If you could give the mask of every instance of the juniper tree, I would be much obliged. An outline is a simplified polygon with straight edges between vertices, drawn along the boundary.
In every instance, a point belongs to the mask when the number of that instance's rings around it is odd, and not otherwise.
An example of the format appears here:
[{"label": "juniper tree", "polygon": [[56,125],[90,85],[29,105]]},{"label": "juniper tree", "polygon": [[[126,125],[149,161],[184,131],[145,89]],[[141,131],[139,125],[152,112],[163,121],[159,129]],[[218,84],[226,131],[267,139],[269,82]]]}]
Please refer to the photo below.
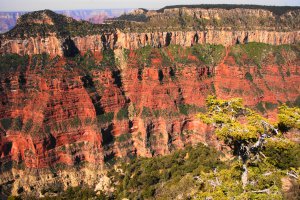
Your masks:
[{"label": "juniper tree", "polygon": [[229,100],[222,100],[218,99],[214,96],[209,96],[206,101],[208,112],[204,114],[198,114],[198,117],[208,124],[212,124],[216,129],[216,134],[218,138],[224,141],[224,143],[232,149],[233,155],[238,157],[243,162],[243,171],[241,179],[244,189],[248,182],[248,174],[247,165],[250,163],[258,162],[267,157],[262,152],[262,151],[267,139],[279,134],[278,130],[265,118],[249,108],[244,107],[242,99],[238,98],[234,98]]}]

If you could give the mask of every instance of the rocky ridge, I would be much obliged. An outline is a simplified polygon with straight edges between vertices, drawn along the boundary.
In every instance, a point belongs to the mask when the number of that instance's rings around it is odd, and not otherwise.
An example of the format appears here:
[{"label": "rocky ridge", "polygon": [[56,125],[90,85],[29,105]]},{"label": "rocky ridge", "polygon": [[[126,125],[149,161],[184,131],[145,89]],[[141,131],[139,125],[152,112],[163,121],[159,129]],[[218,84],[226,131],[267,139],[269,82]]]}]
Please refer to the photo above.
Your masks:
[{"label": "rocky ridge", "polygon": [[268,10],[260,9],[235,8],[231,9],[215,8],[211,9],[199,8],[167,8],[162,11],[155,11],[137,10],[113,20],[109,20],[104,24],[98,25],[83,21],[77,21],[55,13],[48,10],[35,12],[23,15],[19,20],[15,28],[8,32],[1,35],[0,44],[0,53],[16,53],[20,55],[46,53],[55,56],[64,54],[64,43],[69,39],[73,41],[79,52],[84,53],[89,49],[95,52],[100,52],[108,47],[112,49],[121,49],[119,48],[136,49],[148,45],[155,47],[167,46],[171,44],[176,44],[188,47],[197,44],[220,44],[226,46],[251,42],[261,42],[275,45],[288,44],[294,44],[298,42],[300,38],[299,25],[299,9],[296,7],[289,10],[281,9],[286,12],[278,14]]}]

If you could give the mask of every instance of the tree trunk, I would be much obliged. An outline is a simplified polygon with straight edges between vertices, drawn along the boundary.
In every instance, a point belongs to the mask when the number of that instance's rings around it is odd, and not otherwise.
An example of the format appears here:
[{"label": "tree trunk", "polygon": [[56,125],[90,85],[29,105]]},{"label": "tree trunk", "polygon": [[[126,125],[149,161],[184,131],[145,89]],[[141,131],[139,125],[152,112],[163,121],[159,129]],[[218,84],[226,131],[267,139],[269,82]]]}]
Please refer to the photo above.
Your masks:
[{"label": "tree trunk", "polygon": [[245,162],[243,165],[243,170],[244,170],[242,174],[241,179],[243,186],[244,191],[248,183],[248,174],[247,165]]}]

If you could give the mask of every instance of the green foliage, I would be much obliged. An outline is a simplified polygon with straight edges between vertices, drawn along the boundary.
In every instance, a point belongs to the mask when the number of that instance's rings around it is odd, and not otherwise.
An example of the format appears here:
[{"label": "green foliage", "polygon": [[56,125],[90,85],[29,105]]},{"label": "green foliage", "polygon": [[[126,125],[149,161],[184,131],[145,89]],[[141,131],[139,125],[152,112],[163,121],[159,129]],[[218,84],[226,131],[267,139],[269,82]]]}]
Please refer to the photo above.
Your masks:
[{"label": "green foliage", "polygon": [[[276,64],[279,66],[284,64],[290,61],[296,60],[297,56],[297,50],[294,49],[294,45],[281,45],[275,46],[263,43],[251,42],[249,42],[251,43],[232,46],[230,49],[230,55],[233,56],[237,64],[242,65],[255,65],[259,67],[257,68],[261,68],[263,64]],[[291,72],[287,71],[287,76],[289,76]],[[275,59],[270,59],[270,57],[272,57]]]},{"label": "green foliage", "polygon": [[300,165],[300,145],[296,143],[290,141],[286,139],[276,138],[274,139],[268,139],[266,143],[266,147],[264,151],[264,153],[268,158],[268,162],[277,167],[281,169],[288,169],[292,167],[299,167]]},{"label": "green foliage", "polygon": [[23,56],[16,54],[1,54],[0,57],[0,73],[11,72],[15,72],[18,68],[19,66],[21,69],[25,69],[26,65],[27,67],[29,63],[29,56]]},{"label": "green foliage", "polygon": [[293,104],[298,107],[300,107],[300,95],[299,95]]},{"label": "green foliage", "polygon": [[113,71],[117,69],[116,64],[116,60],[115,55],[113,50],[108,48],[102,51],[102,56],[103,56],[101,60],[97,57],[95,57],[95,53],[90,50],[89,50],[83,55],[79,54],[74,57],[69,57],[67,58],[68,64],[64,67],[67,68],[68,67],[72,69],[75,65],[78,68],[83,70],[84,75],[86,75],[90,73],[90,71],[95,70],[99,70],[101,71],[107,69],[107,68]]},{"label": "green foliage", "polygon": [[[251,43],[239,45],[237,45],[231,48],[231,52],[230,53],[235,59],[238,64],[254,64],[260,67],[265,58],[270,54],[272,50],[272,46],[267,44],[261,43],[251,42]],[[246,58],[243,57],[246,56]]]},{"label": "green foliage", "polygon": [[0,120],[2,127],[6,130],[10,129],[12,124],[12,120],[13,122],[12,118],[4,118]]},{"label": "green foliage", "polygon": [[103,51],[103,58],[101,62],[101,65],[104,66],[116,66],[115,59],[114,51],[111,49],[107,49]]},{"label": "green foliage", "polygon": [[202,45],[198,45],[198,44],[191,47],[192,54],[199,58],[198,59],[202,61],[207,65],[215,66],[224,58],[225,54],[225,47],[221,45],[208,45],[210,44]]},{"label": "green foliage", "polygon": [[261,63],[264,58],[268,54],[272,47],[271,45],[263,43],[259,43],[253,42],[254,43],[249,43],[245,45],[243,45],[243,47],[245,51],[248,56],[254,63],[258,65],[261,64]]},{"label": "green foliage", "polygon": [[17,196],[10,196],[6,199],[9,200],[22,200],[22,198]]},{"label": "green foliage", "polygon": [[289,77],[291,76],[290,70],[288,69],[286,73],[286,76]]},{"label": "green foliage", "polygon": [[140,48],[135,51],[137,55],[138,59],[139,66],[143,67],[145,66],[149,66],[151,61],[150,58],[150,56],[152,51],[152,47],[148,45],[147,46]]},{"label": "green foliage", "polygon": [[70,126],[73,128],[77,128],[81,126],[82,124],[81,119],[77,116],[75,117],[74,118],[70,120]]},{"label": "green foliage", "polygon": [[268,110],[273,110],[277,108],[279,106],[276,104],[274,104],[270,102],[265,102],[265,108]]},{"label": "green foliage", "polygon": [[245,77],[248,81],[253,82],[253,78],[251,74],[248,72],[245,74]]},{"label": "green foliage", "polygon": [[[264,164],[260,164],[253,166],[248,166],[249,180],[252,184],[248,185],[244,191],[242,188],[242,184],[239,178],[241,175],[241,165],[236,161],[232,161],[227,168],[218,170],[212,171],[208,173],[201,173],[201,178],[200,182],[202,183],[201,188],[198,192],[195,199],[199,200],[208,198],[219,199],[278,199],[282,199],[282,193],[280,189],[281,185],[281,171],[275,171],[275,168],[269,165]],[[266,193],[252,192],[255,191],[259,191],[265,189],[269,189],[271,193]]]},{"label": "green foliage", "polygon": [[140,196],[143,198],[153,198],[157,191],[163,184],[173,184],[189,173],[193,174],[197,174],[201,171],[208,171],[217,166],[221,167],[223,164],[218,159],[218,153],[213,149],[200,144],[195,147],[188,147],[183,150],[179,150],[167,156],[150,158],[140,158],[132,160],[129,164],[123,164],[122,169],[124,173],[121,174],[114,170],[109,171],[115,178],[114,182],[119,182],[115,195],[119,198],[125,197],[131,199]]},{"label": "green foliage", "polygon": [[192,113],[203,112],[203,108],[195,105],[189,104],[179,104],[178,106],[180,114],[186,115],[186,116]]},{"label": "green foliage", "polygon": [[[287,170],[294,169],[299,171],[300,161],[300,145],[278,135],[278,136],[266,139],[262,151],[266,158],[261,157],[261,161],[255,161],[247,163],[248,175],[248,184],[243,188],[243,184],[241,180],[243,163],[229,156],[225,149],[226,157],[220,158],[222,154],[213,148],[200,144],[193,146],[188,146],[181,150],[176,150],[168,155],[149,158],[132,158],[128,163],[124,162],[116,163],[115,167],[108,168],[108,175],[112,180],[115,190],[110,197],[114,199],[120,199],[124,198],[133,199],[176,199],[180,198],[185,199],[195,198],[200,200],[205,198],[222,199],[283,199],[283,195],[281,179],[286,176]],[[243,105],[242,99],[238,98],[226,100],[218,99],[214,96],[208,96],[206,102],[208,111],[197,115],[206,123],[211,124],[216,128],[216,135],[234,150],[238,142],[244,144],[255,143],[260,135],[264,134],[266,128],[261,122],[269,122],[257,113]],[[105,199],[109,197],[102,195],[97,195],[91,190],[87,188],[71,188],[56,197],[46,197],[43,199]],[[297,128],[298,116],[298,108],[290,108],[283,104],[279,109],[283,121],[290,127]],[[131,133],[125,133],[115,138],[121,148],[123,144],[131,142],[132,137]],[[151,133],[149,140],[152,142],[159,142],[162,138],[161,133],[154,138]],[[147,116],[152,114],[149,108],[144,108],[142,112]],[[259,192],[265,190],[270,191],[269,193]],[[141,138],[141,133],[139,133],[137,138]],[[155,110],[152,115],[157,115]],[[78,143],[79,147],[83,144]],[[232,155],[236,155],[234,151]]]},{"label": "green foliage", "polygon": [[[247,192],[248,191],[260,191],[266,189],[271,191],[272,199],[282,199],[282,194],[280,190],[281,184],[281,173],[280,169],[288,169],[292,167],[296,168],[300,166],[300,159],[299,155],[300,148],[299,144],[294,143],[287,139],[280,138],[280,135],[270,122],[252,110],[243,106],[241,99],[220,100],[213,96],[207,98],[208,113],[197,115],[205,122],[214,125],[216,129],[215,134],[222,140],[233,150],[233,155],[237,156],[242,161],[240,165],[246,166],[248,170],[248,180],[246,184],[243,178],[242,184],[244,192],[240,191],[232,185],[231,181],[227,181],[213,189],[215,193],[209,194],[210,186],[205,186],[209,188],[205,192],[201,191],[199,195],[199,199],[209,197],[220,199],[227,197],[235,197],[238,199],[251,198],[263,199],[269,197],[264,194]],[[299,120],[299,112],[298,108],[288,108],[285,104],[279,108],[279,115],[280,123],[284,123],[286,127],[294,127],[299,129],[297,123]],[[267,108],[273,107],[273,103],[271,106],[266,104]],[[260,153],[263,148],[264,154]],[[263,157],[258,159],[261,154]],[[266,174],[261,173],[265,170]],[[256,183],[249,184],[251,181]],[[244,149],[250,149],[245,152]],[[268,137],[268,139],[261,139]],[[242,172],[240,166],[240,173]],[[219,174],[218,178],[221,178]],[[228,188],[234,188],[233,190]]]},{"label": "green foliage", "polygon": [[257,136],[258,131],[256,128],[256,127],[249,125],[244,125],[237,122],[228,122],[228,121],[224,123],[230,123],[230,125],[225,125],[221,127],[222,128],[216,130],[216,134],[218,137],[231,145],[232,142],[233,146],[235,142],[240,141],[247,140],[252,141],[258,139]]},{"label": "green foliage", "polygon": [[129,115],[128,111],[128,107],[123,107],[125,108],[121,108],[117,114],[117,119],[120,120],[128,119],[128,113]]},{"label": "green foliage", "polygon": [[49,55],[45,53],[41,54],[38,54],[32,55],[30,65],[30,69],[33,70],[40,69],[44,70],[48,69],[45,67],[50,66],[52,66],[51,67],[55,65],[58,61],[60,57],[58,56],[51,59]]},{"label": "green foliage", "polygon": [[92,52],[91,51],[87,51],[82,57],[79,53],[75,58],[69,58],[70,60],[74,59],[72,60],[76,61],[76,64],[81,67],[88,69],[88,70],[99,69],[99,65],[97,65],[96,61],[94,60],[96,60]]},{"label": "green foliage", "polygon": [[126,134],[122,134],[118,137],[116,139],[117,142],[124,142],[130,140],[132,137],[131,133],[124,133]]},{"label": "green foliage", "polygon": [[107,123],[112,122],[112,121],[114,117],[114,112],[108,112],[110,113],[105,113],[101,115],[98,115],[97,118],[98,123],[103,124]]},{"label": "green foliage", "polygon": [[22,129],[23,124],[22,117],[19,116],[13,120],[13,125],[12,129],[15,131],[21,131]]},{"label": "green foliage", "polygon": [[300,108],[298,107],[288,107],[287,105],[283,104],[283,105],[279,107],[279,113],[278,115],[279,121],[278,125],[281,130],[285,132],[286,131],[291,128],[293,128],[300,129]]},{"label": "green foliage", "polygon": [[123,54],[125,61],[128,61],[129,56],[130,52],[130,50],[125,48],[123,50]]},{"label": "green foliage", "polygon": [[180,45],[174,45],[172,44],[165,48],[166,51],[169,51],[172,56],[175,63],[187,64],[191,62],[189,60],[188,57],[188,53],[189,55],[190,48],[185,48]]},{"label": "green foliage", "polygon": [[143,107],[142,114],[141,114],[143,118],[151,117],[152,115],[150,108],[146,107]]},{"label": "green foliage", "polygon": [[[134,50],[137,55],[137,61],[140,68],[143,68],[147,66],[150,66],[152,58],[159,58],[162,62],[162,66],[173,66],[175,63],[187,65],[191,63],[197,63],[199,67],[204,65],[203,64],[211,66],[215,66],[224,58],[225,54],[225,47],[221,45],[207,45],[209,44],[204,45],[196,44],[191,47],[185,47],[178,45],[174,45],[172,44],[166,47],[156,49],[148,45],[144,47]],[[198,59],[191,59],[190,57],[192,55]]]},{"label": "green foliage", "polygon": [[181,114],[188,115],[188,106],[184,104],[181,104],[177,107],[179,107],[179,110]]},{"label": "green foliage", "polygon": [[[157,118],[161,117],[168,118],[175,117],[181,115],[178,112],[174,111],[173,111],[170,109],[159,109],[151,111],[153,112],[153,116]],[[151,117],[151,112],[150,115]]]},{"label": "green foliage", "polygon": [[178,111],[174,111],[169,109],[163,109],[151,110],[151,109],[147,107],[143,107],[141,114],[142,118],[155,117],[155,118],[164,117],[170,118],[172,117],[176,117],[182,115],[187,115],[200,112],[204,112],[205,108],[192,104],[179,104],[178,107]]},{"label": "green foliage", "polygon": [[89,200],[87,199],[101,200],[108,199],[108,197],[102,193],[99,195],[97,195],[95,191],[89,188],[85,187],[70,187],[65,191],[61,193],[57,196],[47,196],[43,198],[40,199],[45,200],[63,200],[67,199],[78,200]]},{"label": "green foliage", "polygon": [[96,122],[90,117],[86,117],[84,121],[84,125],[88,125],[86,126],[94,124]]},{"label": "green foliage", "polygon": [[256,109],[262,113],[264,113],[266,111],[264,107],[262,102],[259,102],[255,107]]},{"label": "green foliage", "polygon": [[[265,129],[261,121],[268,122],[268,120],[264,118],[255,112],[248,108],[245,108],[243,105],[242,99],[237,98],[228,100],[222,100],[218,99],[214,96],[209,96],[206,101],[208,109],[208,113],[202,114],[198,114],[198,117],[204,121],[205,123],[212,124],[216,127],[216,135],[221,139],[228,145],[236,152],[242,142],[243,143],[248,144],[257,141],[259,135],[263,134]],[[245,118],[246,122],[240,122],[239,117]]]}]

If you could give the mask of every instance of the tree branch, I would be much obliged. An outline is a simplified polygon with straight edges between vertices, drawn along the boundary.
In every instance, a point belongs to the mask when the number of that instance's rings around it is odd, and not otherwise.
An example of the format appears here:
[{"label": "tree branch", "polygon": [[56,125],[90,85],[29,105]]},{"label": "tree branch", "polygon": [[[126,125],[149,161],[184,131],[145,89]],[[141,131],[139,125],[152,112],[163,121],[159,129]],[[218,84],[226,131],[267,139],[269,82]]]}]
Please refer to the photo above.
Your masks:
[{"label": "tree branch", "polygon": [[270,194],[271,193],[270,189],[264,189],[265,190],[250,191],[253,193],[265,193]]}]

